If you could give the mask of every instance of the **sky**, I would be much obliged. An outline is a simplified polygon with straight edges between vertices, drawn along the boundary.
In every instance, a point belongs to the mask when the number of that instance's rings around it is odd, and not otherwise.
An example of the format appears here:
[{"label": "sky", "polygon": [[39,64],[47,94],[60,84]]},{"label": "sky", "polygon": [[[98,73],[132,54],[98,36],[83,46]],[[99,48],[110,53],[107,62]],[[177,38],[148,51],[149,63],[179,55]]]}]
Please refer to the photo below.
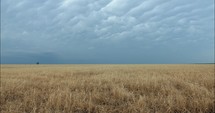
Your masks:
[{"label": "sky", "polygon": [[214,0],[1,0],[1,63],[16,64],[34,64],[39,61],[42,64],[128,64],[149,64],[200,63],[214,63]]}]

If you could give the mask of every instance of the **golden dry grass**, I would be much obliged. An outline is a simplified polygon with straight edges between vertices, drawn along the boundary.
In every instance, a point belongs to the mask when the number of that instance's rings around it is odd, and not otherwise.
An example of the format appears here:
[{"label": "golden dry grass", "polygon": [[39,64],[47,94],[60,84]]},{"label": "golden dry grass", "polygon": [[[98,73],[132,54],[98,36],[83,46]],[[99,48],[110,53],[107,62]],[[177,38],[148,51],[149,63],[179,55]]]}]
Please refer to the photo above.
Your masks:
[{"label": "golden dry grass", "polygon": [[210,113],[214,112],[214,65],[1,65],[1,93],[0,112],[3,113],[70,113],[155,113],[177,113],[181,112],[192,113]]}]

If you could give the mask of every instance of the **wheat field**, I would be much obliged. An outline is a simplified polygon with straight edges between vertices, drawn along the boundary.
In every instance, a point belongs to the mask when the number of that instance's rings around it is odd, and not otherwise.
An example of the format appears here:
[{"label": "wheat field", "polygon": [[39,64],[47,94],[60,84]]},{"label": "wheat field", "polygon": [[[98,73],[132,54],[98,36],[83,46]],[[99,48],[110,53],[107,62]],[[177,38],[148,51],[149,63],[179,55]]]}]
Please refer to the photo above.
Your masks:
[{"label": "wheat field", "polygon": [[164,64],[162,65],[1,65],[1,91],[0,112],[3,113],[182,113],[214,113],[214,82],[214,64],[192,64],[170,65]]}]

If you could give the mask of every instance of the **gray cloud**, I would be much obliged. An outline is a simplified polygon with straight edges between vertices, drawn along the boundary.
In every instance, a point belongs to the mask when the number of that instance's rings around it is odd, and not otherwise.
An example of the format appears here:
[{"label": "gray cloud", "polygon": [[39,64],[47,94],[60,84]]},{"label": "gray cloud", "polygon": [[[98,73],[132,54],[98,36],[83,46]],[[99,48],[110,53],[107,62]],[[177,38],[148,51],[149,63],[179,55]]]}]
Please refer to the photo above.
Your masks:
[{"label": "gray cloud", "polygon": [[[190,0],[135,0],[131,1],[127,0],[106,0],[104,1],[98,0],[26,0],[2,0],[1,18],[2,24],[1,30],[2,52],[2,63],[19,63],[23,62],[31,63],[39,60],[45,63],[185,63],[208,62],[214,62],[214,25],[214,0],[209,0],[205,1],[197,0],[194,2]],[[34,55],[37,59],[31,59]],[[47,60],[49,57],[54,60]],[[22,59],[29,59],[27,62]],[[21,60],[17,61],[18,56]]]}]

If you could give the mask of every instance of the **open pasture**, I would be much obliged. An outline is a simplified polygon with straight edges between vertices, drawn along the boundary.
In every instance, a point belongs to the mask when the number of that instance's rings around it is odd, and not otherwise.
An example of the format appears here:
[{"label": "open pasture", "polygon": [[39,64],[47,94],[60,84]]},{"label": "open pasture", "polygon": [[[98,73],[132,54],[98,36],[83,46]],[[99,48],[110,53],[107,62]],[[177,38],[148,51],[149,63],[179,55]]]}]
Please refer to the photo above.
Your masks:
[{"label": "open pasture", "polygon": [[1,65],[1,91],[0,112],[3,113],[80,113],[159,113],[177,113],[181,112],[192,113],[210,113],[214,112],[214,64],[197,64],[165,65],[167,64],[159,65],[106,65]]}]

